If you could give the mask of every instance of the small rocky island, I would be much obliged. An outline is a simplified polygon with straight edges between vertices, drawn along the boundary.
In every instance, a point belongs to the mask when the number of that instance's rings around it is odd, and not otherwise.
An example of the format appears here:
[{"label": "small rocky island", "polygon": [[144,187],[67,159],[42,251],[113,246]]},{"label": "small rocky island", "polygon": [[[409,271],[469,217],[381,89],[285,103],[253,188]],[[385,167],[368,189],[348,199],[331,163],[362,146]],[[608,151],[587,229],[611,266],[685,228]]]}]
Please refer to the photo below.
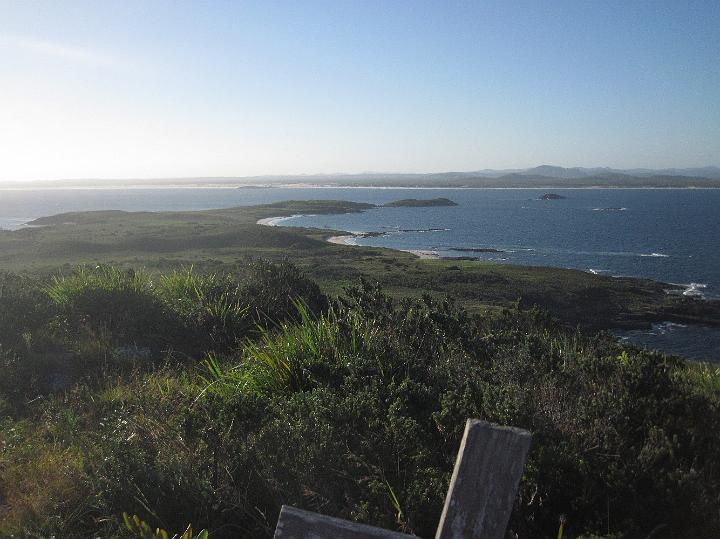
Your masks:
[{"label": "small rocky island", "polygon": [[552,193],[546,193],[539,197],[540,200],[560,200],[565,199],[567,198],[563,196],[558,194]]},{"label": "small rocky island", "polygon": [[432,199],[405,199],[389,202],[384,204],[385,207],[428,207],[451,206],[457,206],[457,203],[447,198],[436,198]]}]

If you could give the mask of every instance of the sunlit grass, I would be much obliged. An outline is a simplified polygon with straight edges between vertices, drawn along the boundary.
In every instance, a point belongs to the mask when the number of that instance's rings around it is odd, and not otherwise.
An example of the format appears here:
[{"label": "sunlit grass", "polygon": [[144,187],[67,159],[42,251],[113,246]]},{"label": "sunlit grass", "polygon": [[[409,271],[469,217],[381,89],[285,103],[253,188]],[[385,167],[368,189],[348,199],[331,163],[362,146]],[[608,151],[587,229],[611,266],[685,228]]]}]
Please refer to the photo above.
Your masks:
[{"label": "sunlit grass", "polygon": [[[60,530],[65,525],[72,527],[74,519],[82,519],[89,506],[90,501],[81,485],[83,479],[85,459],[80,448],[76,446],[64,447],[55,444],[47,445],[36,439],[31,445],[26,440],[20,451],[13,454],[11,460],[6,456],[0,458],[0,491],[3,495],[3,502],[0,506],[0,536],[23,535],[26,530],[34,528],[34,523],[40,524],[50,515],[64,514],[63,518],[50,524]],[[46,522],[41,526],[46,526],[50,523]]]},{"label": "sunlit grass", "polygon": [[76,267],[75,271],[69,276],[62,275],[53,277],[51,282],[46,291],[53,301],[59,305],[68,305],[80,294],[89,290],[95,290],[107,293],[126,293],[145,294],[152,293],[153,283],[145,272],[130,270],[123,270],[114,266],[106,265],[90,266],[82,265]]},{"label": "sunlit grass", "polygon": [[296,307],[301,319],[296,323],[282,323],[276,328],[263,330],[256,340],[244,342],[240,353],[241,363],[233,368],[224,371],[216,357],[210,357],[206,363],[212,377],[213,391],[226,391],[230,386],[248,391],[265,392],[292,392],[304,390],[313,384],[312,365],[323,364],[342,366],[351,365],[354,357],[370,348],[375,336],[371,325],[364,323],[358,316],[351,316],[341,321],[333,308],[327,314],[313,315],[303,303],[297,303]]}]

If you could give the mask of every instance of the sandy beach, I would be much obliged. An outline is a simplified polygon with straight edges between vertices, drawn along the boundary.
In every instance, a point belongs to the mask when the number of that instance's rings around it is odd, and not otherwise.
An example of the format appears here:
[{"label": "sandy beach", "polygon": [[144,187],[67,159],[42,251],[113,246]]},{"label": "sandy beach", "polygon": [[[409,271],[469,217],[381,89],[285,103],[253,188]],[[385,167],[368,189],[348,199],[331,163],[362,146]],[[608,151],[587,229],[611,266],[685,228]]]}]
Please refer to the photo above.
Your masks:
[{"label": "sandy beach", "polygon": [[[329,243],[340,245],[357,246],[356,239],[363,236],[361,234],[346,234],[329,237],[325,240]],[[441,259],[440,255],[437,252],[429,250],[402,250],[400,251],[410,253],[422,259]],[[258,220],[257,224],[265,226],[278,226],[284,220],[290,217],[270,217]]]}]

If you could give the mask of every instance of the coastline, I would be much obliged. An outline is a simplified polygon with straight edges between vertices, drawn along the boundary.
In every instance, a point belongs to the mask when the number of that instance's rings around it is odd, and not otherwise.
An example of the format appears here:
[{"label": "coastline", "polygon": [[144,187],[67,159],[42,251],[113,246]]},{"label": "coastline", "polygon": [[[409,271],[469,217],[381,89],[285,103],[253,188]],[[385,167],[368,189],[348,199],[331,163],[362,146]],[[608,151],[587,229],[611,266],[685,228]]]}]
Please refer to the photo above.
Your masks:
[{"label": "coastline", "polygon": [[[667,286],[665,293],[670,296],[680,296],[698,299],[702,301],[712,301],[713,299],[705,296],[702,291],[707,285],[703,283],[682,283],[659,281],[652,281]],[[441,256],[437,251],[426,249],[399,249],[391,247],[386,247],[387,249],[411,254],[422,260],[469,261],[467,257]],[[362,246],[356,241],[373,233],[362,232],[349,232],[325,237],[325,241],[332,244],[357,247]],[[289,216],[278,216],[263,218],[256,221],[258,225],[274,227],[282,226],[281,222],[298,217],[309,217],[314,214],[294,214]],[[585,270],[579,269],[575,270],[597,276],[618,279],[644,279],[640,277],[621,275],[606,275],[600,270],[590,268]],[[667,257],[656,253],[647,255],[639,255],[644,257],[657,256]],[[532,267],[524,265],[516,265],[520,267]],[[566,269],[558,266],[557,269]],[[473,259],[478,262],[481,259]],[[556,266],[545,266],[551,268]]]},{"label": "coastline", "polygon": [[[357,236],[350,234],[345,235],[331,236],[325,240],[329,243],[340,245],[356,246],[358,245],[354,241]],[[263,223],[258,222],[259,225]]]},{"label": "coastline", "polygon": [[310,214],[294,214],[296,215],[284,216],[280,216],[264,218],[258,220],[255,224],[266,226],[274,227],[281,226],[280,223],[293,218],[303,216],[310,216]]},{"label": "coastline", "polygon": [[[362,233],[347,233],[349,234],[335,235],[326,237],[325,241],[332,244],[348,246],[359,246],[356,239],[366,236]],[[398,249],[392,249],[397,251],[410,253],[421,259],[433,259],[437,260],[444,259],[452,259],[452,257],[442,257],[435,251],[430,250]],[[310,216],[305,214],[298,214],[296,215],[282,217],[282,216],[271,217],[259,219],[256,224],[264,226],[277,227],[284,221],[295,217],[306,216]]]},{"label": "coastline", "polygon": [[[348,246],[359,246],[356,240],[364,235],[360,234],[347,234],[345,235],[330,236],[325,240],[329,243]],[[441,257],[436,251],[428,250],[400,249],[392,249],[401,252],[406,252],[414,255],[421,259],[452,259],[449,257]],[[277,225],[269,225],[273,227]],[[258,223],[259,224],[265,224],[263,223]]]}]

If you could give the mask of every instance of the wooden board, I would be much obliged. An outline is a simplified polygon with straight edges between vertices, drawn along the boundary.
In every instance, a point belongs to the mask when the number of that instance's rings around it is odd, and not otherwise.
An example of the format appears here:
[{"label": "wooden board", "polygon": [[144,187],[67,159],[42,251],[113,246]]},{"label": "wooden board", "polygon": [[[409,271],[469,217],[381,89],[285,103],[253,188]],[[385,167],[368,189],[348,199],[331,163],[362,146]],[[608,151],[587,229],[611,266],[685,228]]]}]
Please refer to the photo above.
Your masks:
[{"label": "wooden board", "polygon": [[373,538],[384,539],[407,539],[413,536],[340,519],[326,516],[284,505],[281,510],[274,536],[275,539],[369,539]]},{"label": "wooden board", "polygon": [[531,434],[525,430],[509,427],[499,427],[483,421],[470,419],[467,423],[435,539],[504,539],[507,525],[513,507],[518,485],[522,475],[531,440]]}]

